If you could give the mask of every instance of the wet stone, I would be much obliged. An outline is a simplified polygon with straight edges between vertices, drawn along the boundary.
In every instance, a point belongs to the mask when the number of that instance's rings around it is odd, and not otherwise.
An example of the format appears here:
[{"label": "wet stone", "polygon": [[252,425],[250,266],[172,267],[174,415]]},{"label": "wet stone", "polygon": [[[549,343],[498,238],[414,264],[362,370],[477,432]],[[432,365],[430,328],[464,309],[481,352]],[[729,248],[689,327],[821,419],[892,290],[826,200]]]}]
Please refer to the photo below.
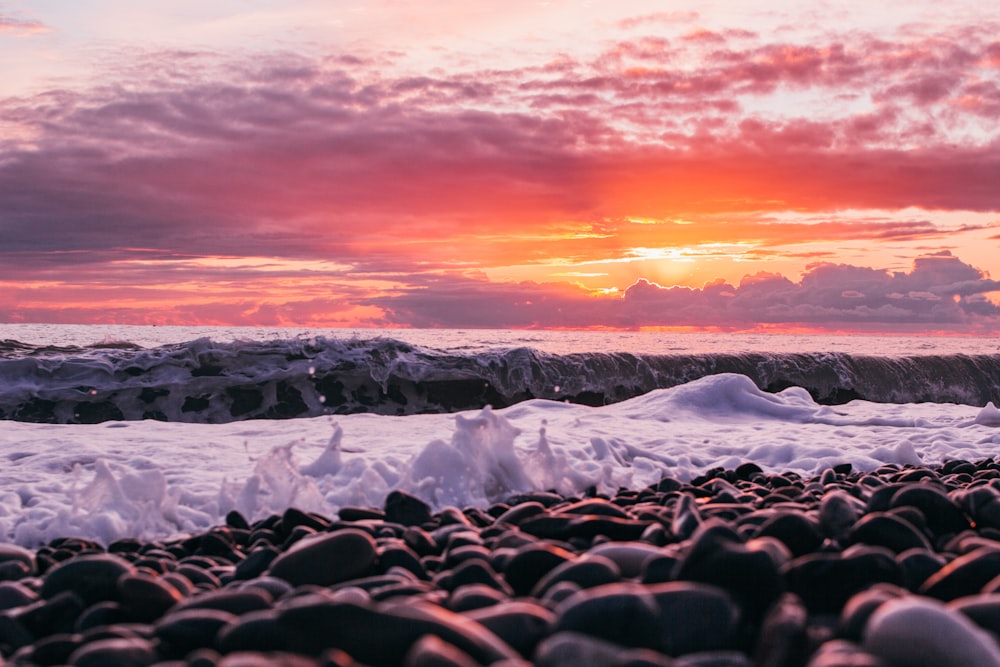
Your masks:
[{"label": "wet stone", "polygon": [[287,581],[294,586],[310,584],[326,586],[362,576],[372,571],[376,558],[376,544],[368,533],[355,529],[345,529],[322,535],[299,542],[273,561],[269,570],[270,575]]},{"label": "wet stone", "polygon": [[546,591],[555,585],[565,582],[572,583],[584,589],[618,582],[621,578],[621,574],[616,564],[609,559],[599,556],[583,558],[578,558],[564,563],[554,568],[538,581],[532,590],[532,596],[537,597],[544,595]]},{"label": "wet stone", "polygon": [[134,571],[134,566],[119,556],[108,554],[78,556],[56,566],[46,573],[40,593],[44,597],[48,598],[65,591],[73,591],[88,605],[99,601],[116,599],[118,593],[117,581],[120,576]]},{"label": "wet stone", "polygon": [[979,593],[1000,571],[1000,548],[982,547],[959,557],[950,562],[928,578],[920,588],[919,592],[923,595],[945,601],[949,601],[960,597]]},{"label": "wet stone", "polygon": [[421,525],[430,521],[432,517],[429,505],[422,500],[399,490],[392,492],[386,497],[384,511],[386,520],[406,526]]},{"label": "wet stone", "polygon": [[629,583],[615,583],[580,591],[561,602],[555,611],[557,618],[554,628],[554,632],[574,632],[611,641],[624,646],[658,649],[661,645],[660,634],[660,611],[653,596],[645,586]]}]

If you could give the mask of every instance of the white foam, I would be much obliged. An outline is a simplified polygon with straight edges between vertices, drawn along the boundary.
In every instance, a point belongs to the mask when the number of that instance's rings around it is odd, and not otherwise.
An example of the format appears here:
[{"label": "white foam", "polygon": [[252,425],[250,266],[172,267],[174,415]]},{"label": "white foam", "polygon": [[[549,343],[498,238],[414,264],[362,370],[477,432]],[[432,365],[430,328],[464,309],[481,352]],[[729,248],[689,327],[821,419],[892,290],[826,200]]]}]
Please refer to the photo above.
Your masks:
[{"label": "white foam", "polygon": [[996,408],[943,404],[886,405],[858,401],[834,408],[816,405],[802,390],[792,389],[776,394],[763,393],[743,376],[716,375],[600,409],[537,399],[505,409],[449,415],[379,416],[364,414],[279,421],[259,420],[212,425],[148,421],[69,426],[0,422],[0,538],[31,547],[58,536],[80,535],[108,542],[127,535],[148,538],[203,529],[221,520],[233,508],[255,519],[292,505],[330,515],[345,505],[381,505],[387,492],[402,487],[436,505],[485,505],[513,492],[553,488],[567,494],[594,485],[604,491],[645,486],[666,475],[685,481],[713,466],[733,467],[750,459],[770,471],[793,470],[807,476],[844,461],[866,471],[885,463],[938,463],[952,458],[975,459],[991,457],[1000,443]]}]

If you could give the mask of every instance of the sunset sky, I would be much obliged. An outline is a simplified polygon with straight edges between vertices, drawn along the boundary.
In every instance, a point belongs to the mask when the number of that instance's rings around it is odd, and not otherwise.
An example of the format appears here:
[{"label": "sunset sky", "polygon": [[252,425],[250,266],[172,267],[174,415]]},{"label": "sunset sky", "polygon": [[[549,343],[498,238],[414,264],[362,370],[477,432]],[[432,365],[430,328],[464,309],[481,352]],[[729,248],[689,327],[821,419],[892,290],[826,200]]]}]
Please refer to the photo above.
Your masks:
[{"label": "sunset sky", "polygon": [[630,0],[90,0],[0,0],[0,322],[441,327],[660,328],[733,330],[1000,333],[1000,19],[993,4],[982,0],[661,2]]}]

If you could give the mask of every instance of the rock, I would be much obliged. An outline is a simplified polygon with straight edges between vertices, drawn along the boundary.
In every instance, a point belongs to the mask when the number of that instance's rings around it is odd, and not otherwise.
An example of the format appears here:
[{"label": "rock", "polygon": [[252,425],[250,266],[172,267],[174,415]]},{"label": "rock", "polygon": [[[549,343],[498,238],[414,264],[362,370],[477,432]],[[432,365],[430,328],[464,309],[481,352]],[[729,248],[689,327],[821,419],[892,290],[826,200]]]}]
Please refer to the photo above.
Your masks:
[{"label": "rock", "polygon": [[120,638],[94,641],[82,646],[70,655],[69,664],[75,667],[107,667],[111,665],[118,667],[148,667],[160,660],[150,640],[136,638]]},{"label": "rock", "polygon": [[182,595],[177,589],[160,578],[141,572],[123,574],[117,581],[118,593],[121,607],[126,614],[140,622],[150,622],[159,618],[168,610],[182,600]]},{"label": "rock", "polygon": [[741,618],[739,609],[726,592],[713,586],[688,582],[671,582],[646,586],[660,611],[660,651],[668,655],[675,656],[702,651],[728,650],[734,647]]},{"label": "rock", "polygon": [[134,572],[134,566],[121,557],[110,554],[89,554],[72,558],[47,571],[40,592],[43,597],[50,598],[61,592],[68,591],[74,592],[88,605],[105,600],[116,600],[118,595],[117,581],[122,575]]},{"label": "rock", "polygon": [[905,665],[909,667],[1000,667],[1000,650],[995,640],[966,617],[937,601],[917,596],[908,596],[884,603],[872,616],[865,630],[864,648],[891,665]]},{"label": "rock", "polygon": [[154,625],[155,636],[162,642],[166,653],[179,658],[198,648],[213,646],[216,638],[222,628],[235,622],[237,617],[233,614],[219,610],[199,608],[171,612]]},{"label": "rock", "polygon": [[557,617],[553,630],[557,632],[571,632],[607,640],[624,646],[657,649],[662,647],[660,609],[647,587],[632,583],[614,583],[580,591],[561,602],[555,611]]},{"label": "rock", "polygon": [[783,569],[788,590],[799,596],[811,613],[838,613],[851,596],[878,583],[902,584],[902,576],[899,566],[886,550],[868,547],[855,548],[841,553],[814,553],[794,559]]},{"label": "rock", "polygon": [[1000,548],[980,547],[953,560],[929,577],[920,588],[920,594],[947,601],[980,592],[988,582],[1000,573]]},{"label": "rock", "polygon": [[433,635],[425,635],[412,646],[404,658],[403,667],[480,667],[479,663],[466,653],[454,646]]},{"label": "rock", "polygon": [[332,533],[322,534],[299,541],[273,561],[268,571],[270,575],[286,581],[295,587],[309,584],[327,586],[366,575],[373,569],[376,558],[376,543],[368,533],[358,529],[346,528]]},{"label": "rock", "polygon": [[621,581],[621,573],[616,564],[609,559],[599,556],[591,557],[587,556],[568,561],[554,568],[539,580],[531,592],[532,597],[542,597],[548,589],[561,582],[571,582],[585,589]]},{"label": "rock", "polygon": [[418,526],[431,521],[432,517],[430,506],[423,500],[399,490],[395,490],[389,493],[385,501],[384,509],[386,521],[400,524],[404,526]]},{"label": "rock", "polygon": [[548,609],[532,602],[522,601],[504,601],[492,606],[470,611],[466,615],[492,632],[526,658],[530,657],[541,640],[550,634],[556,620],[556,615]]},{"label": "rock", "polygon": [[813,655],[808,663],[807,667],[887,667],[886,663],[854,643],[846,640],[838,639],[825,642]]},{"label": "rock", "polygon": [[920,510],[925,518],[927,526],[935,536],[942,536],[959,533],[970,528],[970,522],[956,502],[952,500],[942,488],[933,484],[908,484],[894,494],[890,500],[890,507],[912,506]]},{"label": "rock", "polygon": [[341,649],[359,661],[373,667],[400,665],[413,644],[426,634],[434,635],[455,646],[480,663],[490,663],[505,659],[518,659],[518,654],[495,635],[473,620],[431,604],[408,600],[395,604],[359,604],[351,602],[337,602],[312,597],[289,604],[279,612],[278,623],[297,651],[316,656],[330,647]]},{"label": "rock", "polygon": [[640,576],[647,560],[662,556],[663,550],[643,542],[627,541],[629,542],[609,542],[597,545],[587,551],[587,558],[598,556],[607,558],[615,563],[618,567],[622,577],[627,578],[634,578]]},{"label": "rock", "polygon": [[753,623],[757,623],[769,607],[784,592],[785,583],[774,560],[767,552],[750,549],[725,526],[713,519],[702,526],[692,539],[693,544],[688,552],[679,562],[672,573],[672,579],[699,582],[713,585],[728,591]]},{"label": "rock", "polygon": [[669,658],[646,649],[628,649],[609,641],[573,632],[559,632],[548,637],[539,646],[533,657],[534,664],[538,667],[565,667],[569,665],[592,667],[621,667],[625,665],[647,665],[651,667],[671,667],[675,664]]},{"label": "rock", "polygon": [[849,532],[847,538],[847,544],[863,543],[872,546],[883,546],[897,554],[910,549],[930,549],[931,545],[923,534],[909,522],[896,515],[883,512],[873,512],[864,516]]},{"label": "rock", "polygon": [[797,667],[802,664],[808,656],[808,645],[807,630],[808,612],[796,595],[784,594],[768,612],[764,619],[755,651],[754,666],[759,667]]},{"label": "rock", "polygon": [[823,541],[823,535],[818,524],[808,518],[804,513],[783,511],[764,523],[756,533],[754,537],[774,537],[783,542],[795,556],[800,556],[814,552],[820,547]]},{"label": "rock", "polygon": [[517,548],[514,554],[505,564],[503,568],[503,576],[516,595],[527,595],[544,576],[554,568],[575,558],[574,554],[562,548],[548,544],[538,544],[533,543]]}]

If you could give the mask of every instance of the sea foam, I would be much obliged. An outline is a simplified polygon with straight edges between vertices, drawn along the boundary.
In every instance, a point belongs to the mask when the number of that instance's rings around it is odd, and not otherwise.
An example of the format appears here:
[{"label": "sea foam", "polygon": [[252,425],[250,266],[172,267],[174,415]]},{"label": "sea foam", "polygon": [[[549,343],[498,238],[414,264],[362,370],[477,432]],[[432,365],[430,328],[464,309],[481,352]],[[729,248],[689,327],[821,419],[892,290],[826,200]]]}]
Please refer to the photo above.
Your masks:
[{"label": "sea foam", "polygon": [[230,509],[255,519],[294,506],[331,515],[344,506],[380,506],[391,489],[404,489],[435,506],[484,506],[518,492],[551,489],[571,495],[592,487],[603,492],[646,486],[668,475],[684,482],[712,467],[733,467],[750,460],[769,471],[789,470],[810,476],[842,462],[867,471],[884,464],[935,464],[951,459],[976,460],[993,456],[1000,439],[996,408],[947,404],[880,404],[858,401],[834,407],[819,405],[801,388],[765,393],[744,375],[719,374],[608,406],[594,407],[537,399],[500,410],[487,409],[450,415],[385,416],[365,414],[278,421],[258,420],[213,425],[148,421],[71,425],[0,422],[0,456],[7,462],[0,473],[0,538],[30,547],[65,534],[91,537],[106,543],[124,536],[149,538],[204,529],[221,521]]}]

